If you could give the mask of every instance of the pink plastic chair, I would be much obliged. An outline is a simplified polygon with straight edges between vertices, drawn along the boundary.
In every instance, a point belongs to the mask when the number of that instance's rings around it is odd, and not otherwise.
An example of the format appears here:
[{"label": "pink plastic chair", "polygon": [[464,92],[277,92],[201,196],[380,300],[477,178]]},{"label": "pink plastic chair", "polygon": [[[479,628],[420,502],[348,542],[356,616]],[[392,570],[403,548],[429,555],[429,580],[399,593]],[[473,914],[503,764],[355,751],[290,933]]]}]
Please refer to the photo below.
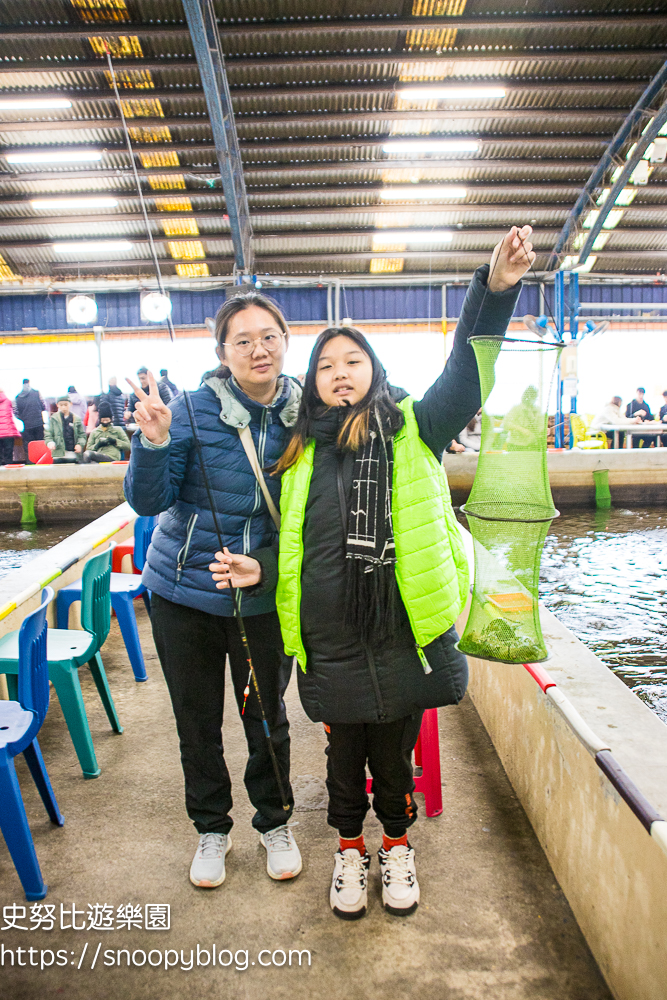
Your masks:
[{"label": "pink plastic chair", "polygon": [[[415,766],[421,773],[415,775],[415,791],[424,794],[425,798],[426,817],[434,817],[442,814],[442,794],[438,723],[437,709],[429,709],[424,712],[420,733],[415,748],[414,754]],[[372,779],[368,778],[367,783],[367,792],[371,792],[372,784]]]}]

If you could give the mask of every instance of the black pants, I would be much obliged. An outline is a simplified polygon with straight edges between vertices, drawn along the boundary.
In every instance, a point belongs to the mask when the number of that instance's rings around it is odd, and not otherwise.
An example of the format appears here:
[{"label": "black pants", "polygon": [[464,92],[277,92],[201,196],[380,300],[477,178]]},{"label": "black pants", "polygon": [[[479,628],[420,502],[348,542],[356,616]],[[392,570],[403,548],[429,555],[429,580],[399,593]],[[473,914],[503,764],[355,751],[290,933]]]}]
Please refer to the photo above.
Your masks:
[{"label": "black pants", "polygon": [[0,465],[12,464],[13,460],[14,437],[4,437],[0,439]]},{"label": "black pants", "polygon": [[[225,672],[225,657],[229,656],[234,693],[240,713],[248,677],[248,666],[235,618],[218,616],[177,604],[153,594],[151,602],[151,618],[155,643],[170,693],[180,741],[181,757],[185,780],[186,808],[198,832],[228,833],[234,823],[229,813],[232,806],[231,782],[224,756],[222,736]],[[284,653],[277,612],[245,617],[245,627],[262,700],[290,810],[284,810],[269,751],[256,696],[252,685],[242,718],[249,752],[244,779],[249,798],[256,810],[252,825],[263,833],[287,822],[293,810],[293,797],[289,781],[290,759],[290,736],[283,696],[290,679],[292,662]]]},{"label": "black pants", "polygon": [[348,724],[332,724],[326,727],[328,736],[327,757],[328,823],[339,831],[340,836],[346,839],[353,839],[361,833],[365,816],[370,807],[366,790],[366,762],[372,775],[373,808],[388,837],[401,838],[416,820],[417,808],[413,795],[415,786],[413,774],[412,754],[419,735],[423,713],[417,713],[388,723]]},{"label": "black pants", "polygon": [[94,451],[86,450],[83,454],[83,462],[87,464],[90,463],[109,463],[115,460],[108,455],[100,451]]},{"label": "black pants", "polygon": [[25,427],[22,433],[22,440],[25,453],[25,460],[26,464],[35,464],[30,462],[28,454],[28,446],[31,441],[44,440],[44,425],[31,427]]}]

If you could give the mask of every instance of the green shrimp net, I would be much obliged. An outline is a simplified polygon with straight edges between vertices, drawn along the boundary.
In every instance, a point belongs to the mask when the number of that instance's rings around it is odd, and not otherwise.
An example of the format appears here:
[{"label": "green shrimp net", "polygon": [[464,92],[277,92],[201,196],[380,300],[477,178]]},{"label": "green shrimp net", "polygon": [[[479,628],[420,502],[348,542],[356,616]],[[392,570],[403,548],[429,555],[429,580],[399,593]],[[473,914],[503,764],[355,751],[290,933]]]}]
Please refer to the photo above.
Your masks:
[{"label": "green shrimp net", "polygon": [[474,336],[471,340],[479,370],[483,404],[481,445],[476,475],[470,495],[462,510],[466,514],[474,544],[475,578],[469,615],[459,647],[462,652],[480,658],[510,663],[539,662],[548,656],[540,624],[538,598],[539,569],[543,545],[552,519],[559,515],[553,504],[546,464],[548,401],[555,369],[562,347],[558,344]]}]

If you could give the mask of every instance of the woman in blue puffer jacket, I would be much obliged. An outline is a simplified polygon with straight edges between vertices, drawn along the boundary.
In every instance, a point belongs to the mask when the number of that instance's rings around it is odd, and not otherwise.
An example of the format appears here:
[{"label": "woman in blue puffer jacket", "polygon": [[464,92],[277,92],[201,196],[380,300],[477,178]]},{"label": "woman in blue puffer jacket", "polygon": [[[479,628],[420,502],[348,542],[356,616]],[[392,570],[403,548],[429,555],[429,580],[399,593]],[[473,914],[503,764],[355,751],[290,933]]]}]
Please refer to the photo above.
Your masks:
[{"label": "woman in blue puffer jacket", "polygon": [[[215,588],[208,566],[219,545],[184,396],[164,405],[152,374],[148,392],[133,386],[139,401],[133,414],[141,432],[134,435],[124,495],[139,515],[161,515],[148,552],[142,580],[153,595],[151,617],[155,643],[170,693],[178,731],[185,782],[187,811],[201,837],[189,872],[193,884],[212,889],[225,879],[225,856],[231,846],[231,783],[224,757],[221,735],[224,695],[225,657],[229,657],[234,693],[241,712],[249,753],[245,774],[246,790],[256,810],[253,823],[267,852],[267,872],[274,879],[289,879],[301,871],[301,856],[287,822],[294,804],[289,782],[290,738],[283,696],[290,677],[292,661],[285,656],[271,581],[256,594],[246,591],[240,599],[254,668],[290,810],[285,812],[253,688],[245,699],[249,683],[248,668],[230,596]],[[277,531],[239,434],[249,426],[261,469],[276,462],[283,453],[298,411],[302,389],[296,381],[281,374],[289,333],[284,317],[271,301],[256,293],[232,297],[220,308],[214,325],[221,368],[204,376],[201,388],[189,395],[218,518],[230,553],[252,554],[260,563],[275,542]],[[268,489],[278,507],[281,484],[268,476]],[[275,572],[275,558],[266,559],[267,573]]]}]

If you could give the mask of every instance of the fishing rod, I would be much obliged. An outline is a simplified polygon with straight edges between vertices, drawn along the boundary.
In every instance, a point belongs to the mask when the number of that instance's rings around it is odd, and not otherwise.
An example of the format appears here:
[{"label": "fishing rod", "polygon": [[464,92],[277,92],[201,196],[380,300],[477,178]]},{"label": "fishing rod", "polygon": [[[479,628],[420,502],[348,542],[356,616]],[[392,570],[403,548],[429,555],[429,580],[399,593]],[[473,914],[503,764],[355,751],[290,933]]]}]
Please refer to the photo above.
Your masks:
[{"label": "fishing rod", "polygon": [[[237,588],[233,587],[230,576],[229,585],[234,611],[234,617],[237,623],[253,686],[259,706],[263,728],[268,744],[269,751],[281,799],[283,810],[288,813],[291,809],[288,803],[263,704],[248,641],[243,618],[240,608],[240,596]],[[203,457],[203,453],[201,443],[194,418],[189,392],[183,390],[190,424],[200,465],[208,500],[221,553],[226,547],[215,507],[211,488]]]}]

